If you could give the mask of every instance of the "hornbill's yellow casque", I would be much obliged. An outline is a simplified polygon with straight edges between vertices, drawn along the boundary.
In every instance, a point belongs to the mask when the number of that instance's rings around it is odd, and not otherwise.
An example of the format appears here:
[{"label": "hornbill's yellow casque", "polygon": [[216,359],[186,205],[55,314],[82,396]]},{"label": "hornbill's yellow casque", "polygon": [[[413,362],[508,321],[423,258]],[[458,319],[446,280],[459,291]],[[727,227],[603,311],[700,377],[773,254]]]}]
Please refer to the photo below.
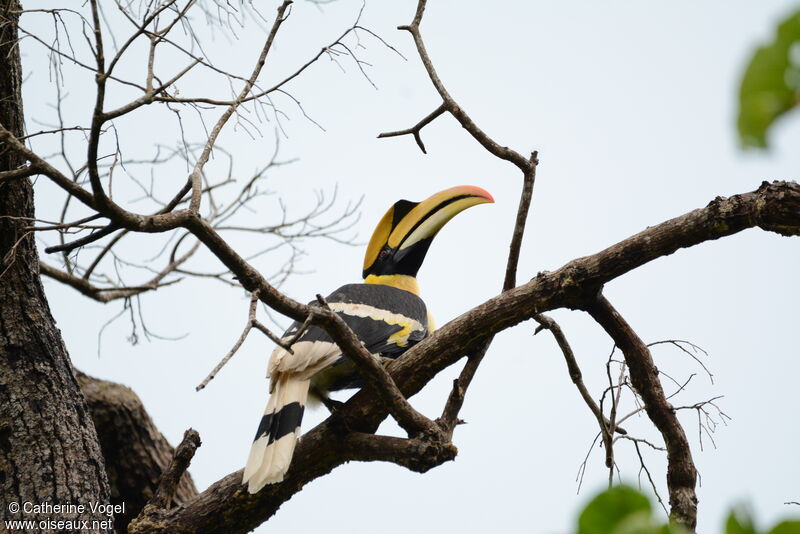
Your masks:
[{"label": "hornbill's yellow casque", "polygon": [[[342,317],[371,353],[382,357],[395,358],[428,335],[434,327],[419,293],[416,276],[433,239],[440,229],[458,213],[472,206],[493,201],[492,196],[480,187],[459,186],[442,191],[419,203],[401,200],[390,208],[377,225],[366,250],[363,273],[365,283],[344,285],[326,298],[329,306]],[[297,439],[306,401],[328,401],[328,392],[363,386],[363,380],[353,364],[322,329],[312,326],[292,345],[293,354],[277,346],[270,358],[268,368],[271,395],[257,431],[244,472],[243,480],[252,494],[259,491],[264,485],[281,481],[289,467]],[[288,341],[302,326],[295,321],[285,333],[283,339]]]}]

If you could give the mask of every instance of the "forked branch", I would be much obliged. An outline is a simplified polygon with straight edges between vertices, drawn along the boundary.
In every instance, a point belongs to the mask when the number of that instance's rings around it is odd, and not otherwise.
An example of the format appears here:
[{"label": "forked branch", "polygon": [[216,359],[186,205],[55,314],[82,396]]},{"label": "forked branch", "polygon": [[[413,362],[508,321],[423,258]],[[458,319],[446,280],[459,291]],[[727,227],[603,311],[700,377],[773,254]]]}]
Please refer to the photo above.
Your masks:
[{"label": "forked branch", "polygon": [[606,331],[623,353],[630,372],[631,382],[644,403],[645,410],[653,423],[660,432],[666,445],[668,462],[667,473],[667,481],[671,509],[670,518],[693,532],[696,526],[697,500],[695,489],[697,474],[686,434],[675,413],[673,406],[668,402],[658,377],[658,371],[647,346],[619,313],[604,296],[598,295],[595,301],[588,303],[587,310],[590,314]]}]

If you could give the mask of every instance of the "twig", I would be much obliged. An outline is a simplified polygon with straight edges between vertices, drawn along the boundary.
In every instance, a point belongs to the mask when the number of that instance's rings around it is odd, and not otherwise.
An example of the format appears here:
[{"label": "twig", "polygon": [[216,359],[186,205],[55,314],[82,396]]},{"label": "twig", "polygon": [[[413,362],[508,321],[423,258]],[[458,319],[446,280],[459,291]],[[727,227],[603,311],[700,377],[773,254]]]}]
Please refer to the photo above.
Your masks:
[{"label": "twig", "polygon": [[208,138],[201,154],[190,175],[191,188],[192,192],[189,209],[194,214],[199,212],[202,191],[201,174],[215,144],[218,136],[231,115],[235,112],[252,89],[265,63],[275,37],[281,25],[288,15],[286,12],[293,0],[285,0],[278,9],[276,18],[251,75],[240,92],[236,100],[226,109],[213,128]]},{"label": "twig", "polygon": [[625,435],[627,431],[606,418],[584,384],[581,371],[571,347],[562,329],[555,320],[543,314],[539,314],[533,318],[541,325],[536,329],[535,334],[544,329],[551,332],[557,343],[565,359],[570,377],[578,390],[585,403],[597,420],[607,455],[612,448],[612,436],[615,432]]},{"label": "twig", "polygon": [[428,154],[420,136],[420,130],[430,123],[445,112],[447,110],[445,104],[441,104],[439,107],[420,121],[413,127],[406,129],[397,131],[380,133],[377,137],[380,138],[385,138],[412,134],[417,144],[423,153]]},{"label": "twig", "polygon": [[658,502],[666,514],[669,515],[669,513],[658,491],[657,487],[645,462],[642,455],[639,447],[638,440],[631,438],[633,442],[637,455],[640,461],[640,469],[639,474],[641,474],[642,469],[646,474],[649,482]]},{"label": "twig", "polygon": [[708,352],[694,343],[683,340],[662,340],[647,344],[650,347],[662,344],[671,344],[686,354],[698,363],[706,373],[709,378],[712,385],[714,384],[714,376],[703,362],[699,359],[697,355],[686,349],[683,345],[687,345],[695,351],[700,351],[706,356],[708,356]]},{"label": "twig", "polygon": [[105,227],[88,235],[71,242],[45,248],[45,252],[49,254],[60,252],[68,252],[75,249],[97,241],[110,234],[120,229],[120,226],[114,223],[110,223]]},{"label": "twig", "polygon": [[199,391],[206,387],[208,383],[212,380],[221,369],[233,356],[238,350],[246,339],[249,333],[255,325],[256,321],[256,314],[259,296],[259,291],[256,291],[251,294],[248,315],[248,319],[244,329],[232,348],[215,367],[203,381],[196,387],[196,391]]},{"label": "twig", "polygon": [[[410,25],[399,26],[398,29],[410,32],[414,40],[418,54],[425,68],[432,83],[442,99],[442,105],[487,151],[501,159],[511,162],[525,173],[530,167],[530,161],[519,153],[507,147],[502,146],[497,143],[480,129],[469,116],[456,102],[445,88],[436,71],[425,47],[420,31],[420,25],[426,5],[426,0],[419,0],[414,18]],[[414,128],[410,128],[408,133],[413,133]]]},{"label": "twig", "polygon": [[490,338],[472,353],[467,356],[467,361],[459,375],[453,382],[453,386],[447,400],[441,416],[436,421],[448,437],[451,439],[455,428],[459,424],[464,422],[458,418],[459,413],[464,401],[466,392],[478,368],[490,345],[493,338]]}]

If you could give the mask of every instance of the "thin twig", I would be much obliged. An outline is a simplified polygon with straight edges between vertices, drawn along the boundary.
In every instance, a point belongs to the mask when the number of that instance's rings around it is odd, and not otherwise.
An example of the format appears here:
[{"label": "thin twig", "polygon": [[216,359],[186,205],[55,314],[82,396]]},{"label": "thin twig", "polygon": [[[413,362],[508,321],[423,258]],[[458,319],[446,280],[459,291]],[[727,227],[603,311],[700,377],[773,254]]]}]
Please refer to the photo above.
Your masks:
[{"label": "thin twig", "polygon": [[446,108],[445,104],[441,104],[438,108],[417,123],[417,124],[410,128],[402,130],[381,133],[376,137],[381,138],[385,138],[412,134],[417,144],[423,153],[428,154],[420,136],[421,129],[446,112]]},{"label": "thin twig", "polygon": [[259,292],[256,291],[251,294],[248,315],[248,319],[246,325],[241,334],[231,349],[200,384],[196,387],[196,391],[199,391],[206,387],[208,383],[212,380],[221,369],[233,356],[238,350],[246,339],[249,333],[255,325],[256,321],[256,313],[259,300]]}]

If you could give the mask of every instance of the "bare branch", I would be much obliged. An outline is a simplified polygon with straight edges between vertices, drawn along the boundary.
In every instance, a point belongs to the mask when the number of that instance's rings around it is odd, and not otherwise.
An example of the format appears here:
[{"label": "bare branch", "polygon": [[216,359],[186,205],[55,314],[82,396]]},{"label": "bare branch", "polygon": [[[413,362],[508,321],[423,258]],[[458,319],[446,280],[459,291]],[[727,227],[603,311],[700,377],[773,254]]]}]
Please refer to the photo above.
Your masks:
[{"label": "bare branch", "polygon": [[196,430],[192,429],[188,429],[185,433],[182,441],[175,450],[175,453],[172,461],[163,474],[155,493],[150,502],[143,510],[143,514],[147,514],[150,508],[162,509],[166,508],[171,504],[178,484],[182,476],[187,469],[197,449],[201,444],[200,436]]},{"label": "bare branch", "polygon": [[477,370],[491,343],[491,338],[472,353],[467,355],[467,361],[461,371],[458,378],[453,381],[453,386],[447,400],[441,416],[436,422],[440,426],[450,440],[451,439],[456,426],[463,422],[458,417],[461,408],[465,398],[466,391],[472,380]]},{"label": "bare branch", "polygon": [[656,497],[659,504],[667,515],[669,514],[663,501],[659,493],[656,485],[654,481],[648,468],[647,467],[640,450],[638,440],[634,438],[630,438],[633,443],[638,457],[640,461],[640,474],[642,470],[645,472],[651,487]]},{"label": "bare branch", "polygon": [[199,248],[199,241],[180,257],[171,259],[169,263],[146,283],[135,286],[122,285],[110,287],[99,287],[93,284],[88,280],[60,270],[40,261],[41,274],[54,279],[74,288],[86,296],[103,303],[123,298],[127,298],[179,282],[180,278],[164,282],[166,277],[174,272],[193,255]]},{"label": "bare branch", "polygon": [[111,223],[103,228],[83,237],[71,242],[45,248],[45,253],[67,252],[94,242],[103,238],[120,229],[118,225]]},{"label": "bare branch", "polygon": [[251,75],[235,100],[222,115],[218,120],[211,132],[200,156],[190,176],[192,187],[192,193],[189,210],[194,213],[199,212],[202,188],[201,181],[201,173],[216,142],[217,138],[223,127],[230,117],[237,109],[253,88],[265,62],[279,28],[288,16],[286,12],[293,0],[285,0],[278,9],[276,18]]},{"label": "bare branch", "polygon": [[[714,376],[707,367],[697,355],[698,352],[708,357],[708,352],[702,348],[691,342],[683,340],[661,340],[648,344],[648,347],[650,347],[662,344],[668,344],[676,347],[698,363],[709,377],[711,384],[714,384]],[[689,351],[686,346],[690,347],[693,351]]]},{"label": "bare branch", "polygon": [[451,443],[446,443],[427,440],[401,438],[354,432],[344,436],[342,440],[342,451],[346,458],[356,461],[380,461],[391,462],[405,467],[414,472],[423,473],[448,461],[454,460],[457,454],[457,448]]},{"label": "bare branch", "polygon": [[4,184],[2,183],[16,179],[29,177],[39,173],[38,169],[32,166],[26,165],[26,166],[15,169],[0,172],[0,184]]},{"label": "bare branch", "polygon": [[256,291],[251,296],[247,323],[240,336],[234,345],[231,349],[200,384],[196,388],[196,392],[204,389],[207,385],[216,375],[221,369],[233,356],[241,346],[256,322],[256,315],[258,300],[258,292]]},{"label": "bare branch", "polygon": [[382,138],[392,137],[412,134],[417,144],[423,153],[428,154],[420,136],[421,129],[430,123],[445,112],[447,107],[443,104],[412,127],[407,129],[389,132],[380,133],[377,137]]},{"label": "bare branch", "polygon": [[587,310],[596,321],[604,328],[624,354],[626,363],[630,370],[631,381],[644,402],[645,410],[653,423],[661,433],[668,451],[667,485],[669,489],[671,510],[670,517],[693,532],[696,525],[697,501],[695,490],[697,474],[686,435],[671,406],[665,396],[654,364],[648,348],[623,318],[601,294],[594,302],[588,304]]},{"label": "bare branch", "polygon": [[555,339],[566,361],[569,374],[585,403],[597,420],[606,450],[611,450],[612,435],[616,432],[625,435],[627,431],[606,418],[584,384],[581,371],[571,347],[562,329],[555,320],[543,314],[539,314],[534,318],[540,325],[535,332],[545,329],[550,331]]},{"label": "bare branch", "polygon": [[503,289],[508,290],[516,286],[516,275],[524,232],[534,188],[538,163],[538,151],[533,151],[523,170],[523,185],[520,197],[516,219],[509,250]]},{"label": "bare branch", "polygon": [[[410,25],[399,26],[398,29],[410,32],[414,40],[418,54],[427,72],[430,79],[443,101],[442,106],[490,153],[499,158],[510,162],[524,172],[529,172],[531,165],[529,160],[513,150],[498,144],[477,126],[465,111],[459,106],[446,89],[438,75],[428,54],[420,30],[420,26],[426,5],[427,0],[419,0],[414,18]],[[426,124],[430,122],[442,113],[439,113],[429,119]],[[414,133],[415,126],[403,133]],[[418,129],[414,137],[418,137]],[[401,133],[394,132],[397,136]],[[390,135],[382,135],[387,138]]]},{"label": "bare branch", "polygon": [[[210,381],[214,378],[221,369],[233,356],[238,350],[246,339],[253,327],[256,328],[266,335],[274,342],[292,354],[291,345],[295,342],[285,343],[274,334],[256,319],[257,306],[260,292],[256,291],[251,294],[247,323],[242,333],[232,348],[203,381],[196,387],[196,391],[199,391],[207,386]],[[305,325],[307,326],[314,314],[310,314]]]}]

